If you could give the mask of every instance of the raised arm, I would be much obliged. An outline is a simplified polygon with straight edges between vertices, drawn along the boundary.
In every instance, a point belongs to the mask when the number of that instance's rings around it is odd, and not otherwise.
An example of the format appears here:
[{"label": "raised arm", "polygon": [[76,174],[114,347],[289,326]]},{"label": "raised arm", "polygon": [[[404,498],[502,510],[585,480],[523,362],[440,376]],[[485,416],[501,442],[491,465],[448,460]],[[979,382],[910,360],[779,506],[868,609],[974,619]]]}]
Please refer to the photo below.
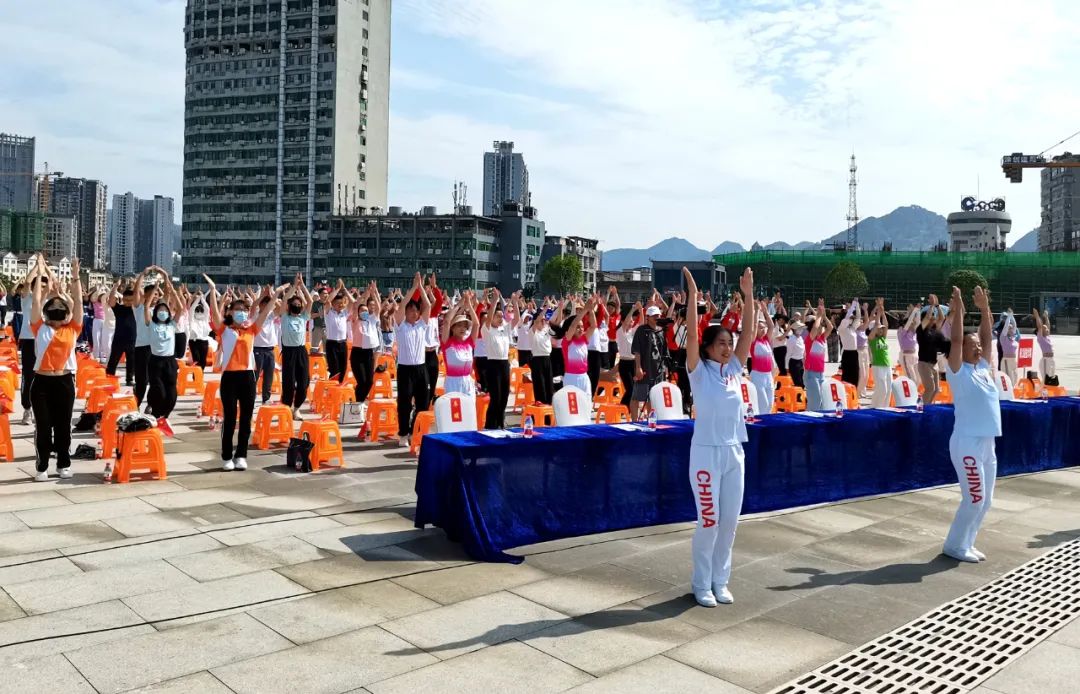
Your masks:
[{"label": "raised arm", "polygon": [[579,309],[569,327],[566,334],[568,336],[575,334],[578,326],[583,321],[586,314],[592,314],[595,309],[595,297],[590,297],[586,304]]},{"label": "raised arm", "polygon": [[208,285],[210,293],[210,299],[209,306],[211,318],[215,326],[221,326],[223,322],[220,300],[216,286],[212,280],[205,274],[202,276]]},{"label": "raised arm", "polygon": [[[32,270],[28,272],[25,281],[30,288],[31,292],[31,301],[30,314],[29,318],[31,325],[42,321],[42,313],[45,291],[45,281],[41,271],[41,268],[45,261],[38,253],[38,259]],[[33,280],[38,279],[36,283]]]},{"label": "raised arm", "polygon": [[683,275],[687,289],[687,321],[688,327],[686,333],[686,367],[688,372],[693,372],[700,363],[700,349],[698,333],[696,326],[698,318],[697,311],[698,288],[694,279],[688,268],[683,267]]},{"label": "raised arm", "polygon": [[1040,313],[1037,307],[1033,309],[1032,314],[1035,322],[1036,330],[1036,334],[1039,336],[1043,336],[1044,332],[1044,324]]},{"label": "raised arm", "polygon": [[[979,328],[980,343],[983,350],[983,357],[989,366],[991,373],[996,372],[996,359],[991,356],[993,349],[993,318],[990,307],[989,294],[982,287],[976,286],[974,292],[974,301],[981,314],[981,320]],[[963,325],[963,312],[955,314],[953,333],[955,337],[956,331],[955,324]]]},{"label": "raised arm", "polygon": [[[258,312],[255,317],[253,323],[256,329],[261,330],[264,323],[277,306],[274,300],[274,290],[268,283],[251,304],[258,307]],[[263,304],[262,298],[268,298],[271,300]]]},{"label": "raised arm", "polygon": [[[964,305],[960,289],[954,285],[950,302],[950,313],[957,318],[952,321],[950,338],[951,342],[948,358],[948,364],[951,372],[956,374],[960,369],[963,362],[963,352],[964,332],[963,325]],[[983,349],[992,349],[992,335],[988,329],[986,341],[981,344]],[[981,330],[979,338],[983,338]]]},{"label": "raised arm", "polygon": [[118,278],[114,284],[108,298],[108,304],[109,308],[114,308],[116,305],[120,297],[119,293],[119,289],[121,285],[121,279]]},{"label": "raised arm", "polygon": [[[745,364],[750,352],[750,348],[754,338],[754,303],[753,299],[754,293],[753,274],[751,268],[747,266],[740,280],[740,288],[744,298],[742,310],[742,321],[743,329],[735,346],[735,356],[739,364]],[[696,334],[696,324],[693,330]]]},{"label": "raised arm", "polygon": [[149,267],[140,272],[135,278],[133,288],[133,305],[140,305],[144,303],[143,288]]}]

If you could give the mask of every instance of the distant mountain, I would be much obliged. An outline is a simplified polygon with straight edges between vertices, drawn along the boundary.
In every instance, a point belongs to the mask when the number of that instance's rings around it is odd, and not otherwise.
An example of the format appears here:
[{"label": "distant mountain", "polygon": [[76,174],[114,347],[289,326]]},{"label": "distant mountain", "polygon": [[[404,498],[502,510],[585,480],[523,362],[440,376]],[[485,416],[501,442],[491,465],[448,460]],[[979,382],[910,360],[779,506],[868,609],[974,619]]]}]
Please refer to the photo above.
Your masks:
[{"label": "distant mountain", "polygon": [[698,248],[685,239],[675,237],[664,240],[646,249],[620,248],[602,252],[602,270],[618,270],[650,266],[652,260],[711,260],[712,254],[705,250]]},{"label": "distant mountain", "polygon": [[726,241],[720,244],[712,251],[712,255],[732,253],[739,253],[747,251],[742,245],[736,242]]},{"label": "distant mountain", "polygon": [[1010,252],[1037,252],[1038,248],[1038,234],[1039,228],[1037,227],[1026,234],[1015,240],[1013,244],[1006,249]]}]

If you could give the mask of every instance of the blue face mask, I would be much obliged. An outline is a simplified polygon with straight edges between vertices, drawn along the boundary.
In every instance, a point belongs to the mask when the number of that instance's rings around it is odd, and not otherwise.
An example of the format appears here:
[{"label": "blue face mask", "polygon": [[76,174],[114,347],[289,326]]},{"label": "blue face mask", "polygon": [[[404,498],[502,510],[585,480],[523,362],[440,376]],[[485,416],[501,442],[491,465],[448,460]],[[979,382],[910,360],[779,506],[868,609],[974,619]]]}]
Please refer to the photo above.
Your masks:
[{"label": "blue face mask", "polygon": [[235,324],[241,324],[247,321],[248,315],[246,311],[233,311],[233,318]]},{"label": "blue face mask", "polygon": [[161,322],[167,322],[170,317],[170,313],[165,310],[158,310],[156,313],[157,319]]},{"label": "blue face mask", "polygon": [[364,310],[360,311],[359,316],[360,320],[364,321],[368,320],[369,316],[369,312],[367,310]]}]

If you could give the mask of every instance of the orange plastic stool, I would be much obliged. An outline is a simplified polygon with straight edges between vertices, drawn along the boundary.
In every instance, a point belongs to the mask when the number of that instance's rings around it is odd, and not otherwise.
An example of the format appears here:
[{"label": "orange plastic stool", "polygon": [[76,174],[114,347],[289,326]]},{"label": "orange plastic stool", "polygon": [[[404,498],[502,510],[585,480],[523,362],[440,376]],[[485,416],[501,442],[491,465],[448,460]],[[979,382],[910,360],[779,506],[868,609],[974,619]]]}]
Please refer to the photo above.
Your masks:
[{"label": "orange plastic stool", "polygon": [[6,461],[10,462],[14,461],[13,445],[11,436],[9,419],[7,414],[0,414],[0,453],[2,453]]},{"label": "orange plastic stool", "polygon": [[396,401],[387,399],[368,400],[367,419],[365,427],[361,429],[361,433],[366,429],[369,435],[369,441],[376,442],[381,436],[388,435],[392,437],[397,437],[399,426]]},{"label": "orange plastic stool", "polygon": [[121,454],[117,460],[113,471],[112,480],[121,483],[126,483],[130,481],[130,475],[133,470],[149,470],[156,479],[167,479],[163,441],[161,433],[158,429],[149,429],[143,431],[120,434],[119,443]]},{"label": "orange plastic stool", "polygon": [[553,406],[535,403],[525,406],[522,415],[522,422],[524,423],[525,419],[531,416],[533,420],[534,429],[548,426],[554,426],[555,420]]},{"label": "orange plastic stool", "polygon": [[203,369],[195,365],[189,365],[182,360],[178,360],[177,383],[177,394],[181,396],[185,395],[190,391],[195,394],[203,395],[205,388]]},{"label": "orange plastic stool", "polygon": [[485,422],[491,399],[489,394],[482,393],[476,395],[475,399],[476,405],[476,415],[478,428],[482,430]]},{"label": "orange plastic stool", "polygon": [[76,397],[79,399],[85,399],[88,395],[91,383],[98,378],[106,376],[106,372],[104,368],[94,362],[94,366],[85,368],[76,372]]},{"label": "orange plastic stool", "polygon": [[388,374],[392,379],[396,378],[397,372],[397,367],[394,355],[389,353],[381,353],[376,358],[375,364],[376,372],[377,374],[380,366],[385,366],[384,372]]},{"label": "orange plastic stool", "polygon": [[609,424],[630,422],[631,419],[628,407],[621,404],[614,404],[606,403],[600,405],[596,414],[595,421],[597,424],[604,423]]},{"label": "orange plastic stool", "polygon": [[0,393],[10,401],[14,401],[17,388],[17,383],[14,372],[9,369],[4,368],[0,368]]},{"label": "orange plastic stool", "polygon": [[794,387],[793,378],[789,375],[779,375],[775,377],[776,384],[778,389],[786,387]]},{"label": "orange plastic stool", "polygon": [[322,413],[325,417],[335,420],[339,419],[341,414],[342,408],[345,403],[349,403],[356,402],[355,391],[354,387],[347,385],[336,385],[335,381],[331,381],[335,386],[329,389],[323,402],[323,408]]},{"label": "orange plastic stool", "polygon": [[329,420],[307,420],[302,423],[300,429],[301,439],[306,433],[309,439],[314,445],[310,455],[312,470],[318,470],[320,466],[332,460],[336,459],[340,461],[340,468],[345,466],[341,435],[337,423]]},{"label": "orange plastic stool", "polygon": [[521,380],[513,390],[512,407],[512,411],[516,412],[533,403],[535,400],[533,382]]},{"label": "orange plastic stool", "polygon": [[319,413],[323,413],[330,390],[339,386],[336,380],[329,380],[323,379],[314,382],[312,388],[310,395],[311,406],[313,411]]},{"label": "orange plastic stool", "polygon": [[326,379],[329,377],[327,363],[325,356],[321,354],[309,355],[309,378],[313,380],[318,379]]},{"label": "orange plastic stool", "polygon": [[103,412],[106,402],[118,391],[118,386],[113,384],[104,384],[102,385],[94,385],[90,390],[86,406],[85,411],[92,414]]},{"label": "orange plastic stool", "polygon": [[103,412],[100,424],[101,444],[101,449],[98,456],[99,459],[115,459],[118,436],[117,421],[123,414],[136,411],[136,404],[134,396],[122,396],[107,403]]},{"label": "orange plastic stool", "polygon": [[417,414],[414,422],[412,434],[410,442],[410,454],[417,455],[420,449],[423,435],[430,433],[435,423],[434,411],[425,411]]},{"label": "orange plastic stool", "polygon": [[369,399],[380,398],[393,398],[392,384],[392,380],[388,372],[375,372],[373,378],[371,390],[368,396]]},{"label": "orange plastic stool", "polygon": [[293,420],[290,407],[283,405],[268,405],[259,408],[256,420],[254,436],[256,448],[267,450],[271,448],[271,443],[288,443],[293,434]]},{"label": "orange plastic stool", "polygon": [[215,402],[218,401],[217,397],[220,386],[220,381],[209,381],[205,383],[200,411],[201,416],[213,416],[215,409]]},{"label": "orange plastic stool", "polygon": [[787,412],[792,413],[805,411],[806,407],[805,390],[794,386],[779,388],[776,392],[776,396],[774,400],[774,409],[778,412]]},{"label": "orange plastic stool", "polygon": [[[275,374],[271,384],[271,394],[281,394],[281,378],[279,374]],[[256,391],[257,395],[262,393],[263,381],[263,374],[260,372],[256,385]]]}]

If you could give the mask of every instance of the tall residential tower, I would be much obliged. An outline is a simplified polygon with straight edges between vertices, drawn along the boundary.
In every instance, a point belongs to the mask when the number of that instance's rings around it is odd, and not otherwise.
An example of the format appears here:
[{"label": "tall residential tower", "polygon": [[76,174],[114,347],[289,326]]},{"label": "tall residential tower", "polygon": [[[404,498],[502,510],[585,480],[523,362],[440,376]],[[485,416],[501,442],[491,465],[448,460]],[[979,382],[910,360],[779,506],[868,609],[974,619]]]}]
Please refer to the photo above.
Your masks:
[{"label": "tall residential tower", "polygon": [[27,212],[37,209],[34,192],[35,138],[4,133],[0,133],[0,209],[13,209],[19,212]]},{"label": "tall residential tower", "polygon": [[489,216],[500,216],[504,203],[511,202],[517,203],[521,209],[531,206],[531,196],[529,190],[529,174],[522,154],[514,152],[514,142],[497,141],[492,144],[495,151],[484,153],[484,160],[483,213]]},{"label": "tall residential tower", "polygon": [[182,280],[199,283],[204,272],[225,283],[277,282],[300,271],[310,275],[325,267],[329,216],[386,207],[387,190],[391,0],[188,0],[185,18],[186,73],[183,208]]}]

